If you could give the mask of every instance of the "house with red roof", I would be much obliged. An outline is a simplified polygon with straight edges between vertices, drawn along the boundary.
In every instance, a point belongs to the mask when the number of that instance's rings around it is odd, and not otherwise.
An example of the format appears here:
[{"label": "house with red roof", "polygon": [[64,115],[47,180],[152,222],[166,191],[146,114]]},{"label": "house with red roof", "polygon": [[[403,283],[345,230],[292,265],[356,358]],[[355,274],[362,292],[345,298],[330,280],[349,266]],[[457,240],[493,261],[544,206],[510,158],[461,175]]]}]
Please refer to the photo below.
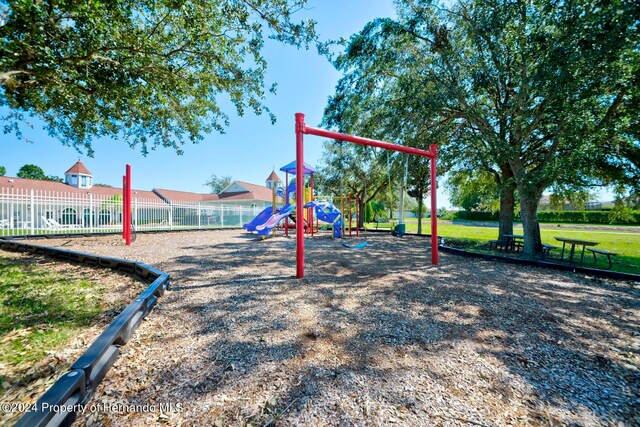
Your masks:
[{"label": "house with red roof", "polygon": [[[275,188],[282,185],[282,181],[273,170],[266,180],[264,186],[236,180],[230,184],[218,194],[195,193],[164,189],[153,189],[153,192],[168,203],[195,202],[211,205],[223,204],[232,206],[243,207],[250,207],[260,209],[272,204],[273,193]],[[277,203],[281,203],[280,197]]]}]

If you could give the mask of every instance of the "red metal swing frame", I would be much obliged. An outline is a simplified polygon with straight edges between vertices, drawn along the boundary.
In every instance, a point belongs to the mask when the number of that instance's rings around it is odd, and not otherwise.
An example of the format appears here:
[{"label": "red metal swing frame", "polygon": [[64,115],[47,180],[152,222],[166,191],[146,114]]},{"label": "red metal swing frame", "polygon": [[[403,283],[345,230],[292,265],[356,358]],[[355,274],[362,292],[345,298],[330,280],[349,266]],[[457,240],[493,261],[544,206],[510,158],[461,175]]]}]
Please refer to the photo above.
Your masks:
[{"label": "red metal swing frame", "polygon": [[[303,194],[304,146],[304,134],[313,135],[368,146],[378,147],[387,150],[396,151],[430,158],[431,230],[431,242],[432,264],[437,265],[439,260],[438,251],[436,190],[437,176],[436,172],[437,150],[437,145],[429,145],[429,151],[376,140],[359,137],[307,126],[304,121],[304,113],[295,113],[296,151],[296,188],[297,194]],[[304,277],[304,233],[302,221],[297,221],[296,226],[296,275],[299,279]],[[296,203],[296,213],[298,218],[302,218],[303,212],[303,203]]]}]

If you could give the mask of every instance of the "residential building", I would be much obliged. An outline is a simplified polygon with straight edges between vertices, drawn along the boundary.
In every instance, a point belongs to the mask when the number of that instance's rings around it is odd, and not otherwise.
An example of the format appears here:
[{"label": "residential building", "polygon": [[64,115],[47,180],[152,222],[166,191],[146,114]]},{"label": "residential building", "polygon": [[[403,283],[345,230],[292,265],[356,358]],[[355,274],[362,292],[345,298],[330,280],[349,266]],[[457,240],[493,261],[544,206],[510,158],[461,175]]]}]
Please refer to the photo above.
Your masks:
[{"label": "residential building", "polygon": [[[122,188],[94,184],[94,176],[81,161],[77,162],[65,172],[65,182],[27,179],[15,177],[0,177],[0,220],[5,227],[16,228],[45,228],[49,221],[63,225],[77,225],[85,227],[104,226],[122,222]],[[168,223],[177,221],[173,211],[173,206],[179,210],[180,218],[184,218],[183,211],[188,208],[191,216],[202,217],[189,220],[197,224],[212,224],[226,215],[245,219],[251,213],[272,204],[272,191],[269,187],[240,181],[235,181],[218,194],[197,193],[155,188],[151,191],[132,189],[133,208],[136,209],[136,220],[142,222]],[[276,174],[272,171],[265,183],[273,186],[279,182]]]}]

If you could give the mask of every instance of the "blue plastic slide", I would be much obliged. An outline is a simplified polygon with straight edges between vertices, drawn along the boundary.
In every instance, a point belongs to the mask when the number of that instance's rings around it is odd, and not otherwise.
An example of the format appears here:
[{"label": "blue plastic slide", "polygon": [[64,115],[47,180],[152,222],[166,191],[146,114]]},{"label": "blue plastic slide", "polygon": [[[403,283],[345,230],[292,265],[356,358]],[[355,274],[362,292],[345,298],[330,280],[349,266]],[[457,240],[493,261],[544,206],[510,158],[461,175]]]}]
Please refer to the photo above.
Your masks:
[{"label": "blue plastic slide", "polygon": [[291,214],[295,210],[295,205],[287,204],[280,208],[279,212],[269,217],[267,221],[255,227],[255,229],[259,235],[263,236],[267,236],[273,228],[277,226],[280,221]]},{"label": "blue plastic slide", "polygon": [[[262,224],[272,215],[273,209],[271,205],[262,211],[250,222],[243,225],[246,230],[250,232],[253,231],[257,231],[255,227]],[[275,212],[278,213],[279,209]]]}]

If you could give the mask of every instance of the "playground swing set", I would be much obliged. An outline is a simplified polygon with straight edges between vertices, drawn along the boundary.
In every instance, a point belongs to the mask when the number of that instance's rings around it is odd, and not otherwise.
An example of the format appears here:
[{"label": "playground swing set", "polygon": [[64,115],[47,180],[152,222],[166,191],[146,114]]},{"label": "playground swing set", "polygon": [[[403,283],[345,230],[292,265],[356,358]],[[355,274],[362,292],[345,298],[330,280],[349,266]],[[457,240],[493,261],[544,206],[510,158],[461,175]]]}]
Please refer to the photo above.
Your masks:
[{"label": "playground swing set", "polygon": [[[296,189],[298,194],[303,193],[304,173],[304,134],[318,136],[351,143],[380,148],[387,150],[426,157],[430,159],[431,212],[437,212],[436,185],[436,177],[437,145],[430,145],[429,151],[400,145],[326,130],[305,125],[303,113],[295,113],[296,150]],[[303,225],[299,220],[296,224],[296,278],[304,278],[304,241],[304,232]],[[432,264],[437,266],[439,259],[437,229],[437,215],[433,214],[431,220],[431,246]],[[298,218],[303,217],[303,204],[297,203],[296,208]],[[348,221],[351,222],[351,216]]]},{"label": "playground swing set", "polygon": [[[340,200],[340,209],[332,203],[325,201],[315,201],[313,195],[315,170],[304,162],[304,135],[308,134],[385,150],[426,157],[430,159],[430,185],[432,190],[436,188],[436,175],[437,145],[430,145],[428,151],[387,142],[359,137],[307,126],[304,122],[304,113],[295,113],[296,125],[296,160],[280,169],[286,173],[285,196],[285,203],[281,208],[276,208],[276,188],[273,189],[273,205],[263,211],[252,221],[243,227],[249,231],[257,231],[260,236],[267,237],[283,219],[285,233],[288,237],[290,217],[295,213],[296,247],[296,277],[304,278],[304,233],[313,235],[317,228],[317,220],[329,223],[333,228],[333,237],[340,238],[347,233],[352,238],[355,230],[356,238],[360,237],[360,228],[352,226],[353,214],[358,220],[360,201],[357,195],[341,195]],[[431,215],[431,257],[433,266],[438,264],[437,215]],[[364,248],[367,244],[366,233],[362,233],[364,240],[356,244],[341,243],[343,246],[354,249]],[[401,221],[391,233],[399,238],[404,235],[405,228],[401,212]],[[430,191],[431,212],[437,211],[435,191]],[[401,200],[403,195],[407,172],[405,163],[405,175],[401,189]],[[290,197],[292,193],[296,193],[296,202],[294,206]],[[295,173],[295,181],[289,183],[289,174]],[[305,185],[305,175],[310,175],[309,186]],[[314,225],[314,209],[315,211],[316,225]],[[300,202],[298,195],[303,195]],[[387,165],[390,180],[390,169]],[[344,215],[346,200],[346,216]],[[351,209],[354,202],[356,207]],[[389,192],[391,187],[389,182]]]}]

